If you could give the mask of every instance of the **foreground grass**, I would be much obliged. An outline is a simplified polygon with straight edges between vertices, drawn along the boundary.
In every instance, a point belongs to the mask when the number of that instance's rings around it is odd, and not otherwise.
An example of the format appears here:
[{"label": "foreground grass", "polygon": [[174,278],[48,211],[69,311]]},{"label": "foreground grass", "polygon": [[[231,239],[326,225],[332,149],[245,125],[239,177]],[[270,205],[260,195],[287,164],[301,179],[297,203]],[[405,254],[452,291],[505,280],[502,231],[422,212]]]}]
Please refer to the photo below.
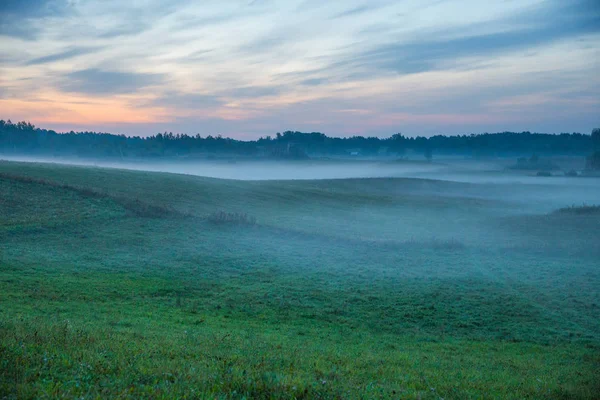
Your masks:
[{"label": "foreground grass", "polygon": [[[380,335],[370,336],[324,328],[320,329],[281,325],[275,328],[258,323],[231,322],[212,317],[199,319],[193,323],[179,312],[159,310],[148,315],[140,315],[139,309],[121,306],[118,313],[132,313],[120,320],[114,320],[114,311],[103,307],[95,311],[97,322],[74,320],[52,321],[44,318],[24,320],[2,326],[2,391],[20,398],[39,397],[138,397],[146,395],[155,398],[191,397],[268,398],[279,397],[294,398],[441,398],[499,397],[508,398],[594,398],[597,385],[590,373],[597,367],[598,358],[576,346],[547,346],[496,342],[424,341],[414,337]],[[159,320],[170,329],[155,328]]]},{"label": "foreground grass", "polygon": [[[181,296],[174,290],[182,283],[181,278],[158,278],[152,274],[63,271],[47,274],[45,284],[39,269],[22,267],[18,269],[25,277],[20,283],[7,281],[4,269],[2,303],[12,305],[1,313],[1,388],[4,393],[20,398],[39,397],[138,397],[146,395],[156,398],[189,397],[265,398],[280,397],[312,398],[316,397],[363,398],[458,398],[481,397],[526,398],[594,398],[599,360],[596,347],[565,339],[546,345],[510,340],[453,338],[453,332],[434,334],[421,331],[416,323],[395,333],[380,332],[367,318],[363,327],[359,315],[342,324],[331,310],[315,315],[300,313],[289,318],[284,305],[270,307],[267,300],[249,297],[246,304],[230,302],[242,288],[232,285],[229,293],[214,289],[209,293]],[[306,301],[311,301],[311,293],[305,293]],[[274,289],[265,282],[266,289]]]},{"label": "foreground grass", "polygon": [[[466,200],[470,206],[461,211],[459,200],[441,197],[425,182],[382,180],[337,181],[324,186],[311,182],[249,183],[126,171],[2,163],[0,183],[0,397],[15,398],[142,398],[597,398],[600,371],[599,276],[595,247],[582,239],[594,235],[599,225],[585,216],[542,215],[495,220],[500,204]],[[245,212],[258,217],[256,226],[215,224],[203,217],[224,208],[228,212]],[[432,217],[451,216],[449,223],[464,221],[467,232],[457,243],[431,238],[443,225]],[[421,221],[415,239],[405,241],[412,212],[432,215]],[[547,233],[558,227],[569,232],[566,248],[558,245],[566,240]],[[360,224],[374,232],[379,222],[383,232],[374,238],[361,235]],[[359,213],[357,226],[342,217]],[[522,240],[507,251],[506,243],[512,237]]]}]

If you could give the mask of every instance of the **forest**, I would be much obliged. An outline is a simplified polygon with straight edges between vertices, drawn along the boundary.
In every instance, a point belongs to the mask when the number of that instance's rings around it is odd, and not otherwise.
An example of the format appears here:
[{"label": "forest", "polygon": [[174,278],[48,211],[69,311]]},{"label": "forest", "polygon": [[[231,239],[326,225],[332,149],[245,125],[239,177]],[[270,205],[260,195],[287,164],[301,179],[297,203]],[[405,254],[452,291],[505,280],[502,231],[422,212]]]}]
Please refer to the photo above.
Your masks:
[{"label": "forest", "polygon": [[[560,155],[588,155],[599,145],[600,129],[594,129],[592,134],[572,133],[555,134],[524,132],[512,132],[469,134],[449,136],[437,135],[430,137],[408,137],[399,132],[386,138],[357,136],[349,137],[331,137],[319,132],[306,133],[295,131],[278,132],[275,136],[265,136],[255,140],[244,141],[217,135],[186,134],[166,132],[143,137],[94,132],[68,132],[62,133],[37,127],[28,122],[17,122],[0,120],[0,154],[24,154],[69,157],[94,158],[138,158],[223,156],[296,159],[333,156],[396,157],[409,153],[422,155],[429,160],[436,154],[473,156],[512,156],[521,154]],[[597,160],[597,153],[590,161]]]}]

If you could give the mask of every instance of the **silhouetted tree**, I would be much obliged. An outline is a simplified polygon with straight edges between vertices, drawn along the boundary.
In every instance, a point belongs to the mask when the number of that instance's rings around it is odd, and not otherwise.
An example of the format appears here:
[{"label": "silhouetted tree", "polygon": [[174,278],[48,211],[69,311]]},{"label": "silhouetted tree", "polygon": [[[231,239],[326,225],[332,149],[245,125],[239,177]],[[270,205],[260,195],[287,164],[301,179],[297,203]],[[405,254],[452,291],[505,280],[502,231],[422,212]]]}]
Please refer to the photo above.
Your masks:
[{"label": "silhouetted tree", "polygon": [[432,156],[432,150],[442,154],[486,155],[561,154],[588,154],[591,148],[599,149],[600,130],[595,129],[590,136],[577,133],[564,133],[556,135],[525,132],[517,133],[508,132],[488,134],[448,136],[438,135],[431,137],[407,137],[399,133],[386,138],[354,136],[345,138],[329,137],[319,132],[306,133],[294,131],[278,132],[274,139],[269,136],[253,141],[243,141],[211,135],[203,137],[199,134],[193,136],[166,132],[147,137],[116,135],[93,132],[71,132],[60,134],[54,131],[38,128],[27,122],[0,121],[0,154],[39,154],[56,156],[129,158],[134,157],[173,157],[222,154],[253,156],[260,154],[266,156],[303,158],[307,155],[314,156],[346,155],[357,150],[361,155],[376,155],[382,151],[402,154],[409,149],[422,154],[429,160]]},{"label": "silhouetted tree", "polygon": [[592,131],[591,136],[593,145],[596,150],[600,150],[600,128],[594,128]]},{"label": "silhouetted tree", "polygon": [[600,170],[600,151],[596,151],[591,155],[587,158],[587,163],[586,165],[588,169],[595,170]]},{"label": "silhouetted tree", "polygon": [[430,147],[426,147],[424,151],[424,156],[430,163],[432,160],[433,156],[433,152],[431,148]]}]

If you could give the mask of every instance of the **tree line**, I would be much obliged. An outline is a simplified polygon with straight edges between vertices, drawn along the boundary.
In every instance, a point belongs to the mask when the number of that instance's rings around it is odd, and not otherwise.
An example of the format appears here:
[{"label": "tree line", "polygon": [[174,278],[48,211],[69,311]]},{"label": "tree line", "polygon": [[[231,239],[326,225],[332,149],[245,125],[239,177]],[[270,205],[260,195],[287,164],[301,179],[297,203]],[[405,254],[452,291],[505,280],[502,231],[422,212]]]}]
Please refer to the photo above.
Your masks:
[{"label": "tree line", "polygon": [[596,129],[591,134],[571,133],[551,134],[524,132],[488,133],[450,136],[440,135],[429,137],[408,137],[398,133],[386,138],[356,136],[343,138],[327,136],[319,132],[306,133],[290,131],[246,141],[210,135],[206,136],[181,134],[166,132],[145,137],[93,132],[74,132],[58,133],[52,130],[38,128],[28,122],[17,122],[0,120],[0,154],[24,154],[66,157],[70,156],[90,158],[110,157],[115,158],[128,158],[241,156],[275,158],[295,158],[341,156],[402,156],[409,153],[418,154],[429,159],[435,154],[456,154],[472,156],[508,156],[522,154],[538,154],[589,155],[600,140],[600,130]]}]

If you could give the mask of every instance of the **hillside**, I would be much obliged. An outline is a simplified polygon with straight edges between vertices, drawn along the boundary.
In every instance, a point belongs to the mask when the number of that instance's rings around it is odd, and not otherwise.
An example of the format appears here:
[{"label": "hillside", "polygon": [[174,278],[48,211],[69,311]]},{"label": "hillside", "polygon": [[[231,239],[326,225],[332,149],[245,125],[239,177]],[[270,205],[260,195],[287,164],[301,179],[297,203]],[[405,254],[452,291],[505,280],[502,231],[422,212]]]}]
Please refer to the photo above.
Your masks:
[{"label": "hillside", "polygon": [[[547,204],[526,207],[514,198],[497,196],[500,186],[402,178],[280,181],[234,181],[173,174],[42,164],[0,162],[0,303],[0,395],[12,397],[112,397],[167,396],[254,398],[289,397],[437,398],[500,397],[594,398],[598,388],[600,317],[598,250],[590,238],[600,236],[599,216],[546,211]],[[209,219],[217,211],[255,216],[256,224],[232,224]],[[517,192],[535,197],[541,188],[522,187]]]}]

